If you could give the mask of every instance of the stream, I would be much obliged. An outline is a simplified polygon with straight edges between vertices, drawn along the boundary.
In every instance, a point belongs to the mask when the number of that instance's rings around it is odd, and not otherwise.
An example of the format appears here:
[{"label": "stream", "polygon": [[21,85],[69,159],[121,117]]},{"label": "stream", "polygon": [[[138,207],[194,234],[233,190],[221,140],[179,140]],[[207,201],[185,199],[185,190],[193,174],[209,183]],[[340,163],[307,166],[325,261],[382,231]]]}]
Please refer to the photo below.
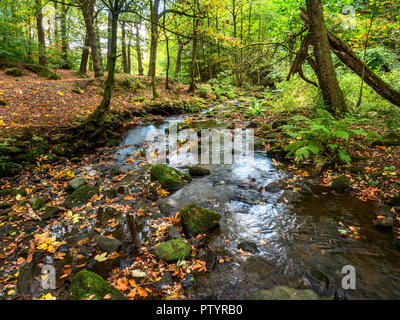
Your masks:
[{"label": "stream", "polygon": [[[195,284],[188,289],[188,298],[201,299],[242,299],[259,290],[266,289],[281,285],[298,288],[310,288],[320,296],[332,298],[334,290],[341,287],[341,282],[344,275],[341,271],[344,266],[349,265],[354,266],[356,273],[356,290],[346,290],[347,299],[400,299],[400,287],[399,283],[400,271],[399,265],[400,253],[392,246],[392,234],[378,231],[373,228],[372,222],[376,216],[374,206],[357,199],[348,194],[321,187],[306,180],[301,183],[300,198],[297,203],[282,203],[277,201],[283,192],[267,192],[258,190],[272,182],[285,178],[292,179],[291,174],[275,164],[264,152],[255,152],[254,162],[251,167],[247,163],[215,164],[204,165],[211,171],[210,175],[195,179],[181,189],[164,199],[178,210],[188,203],[193,202],[202,206],[222,212],[220,227],[208,234],[206,246],[220,257],[230,257],[231,261],[216,265],[214,271],[195,275]],[[149,133],[156,130],[164,130],[173,122],[182,122],[185,116],[167,118],[161,123],[136,127],[125,133],[121,146],[129,146],[118,151],[114,160],[123,166],[123,161],[143,146]],[[359,239],[341,237],[338,231],[340,221],[346,225],[359,227]],[[258,252],[251,255],[238,254],[238,244],[248,240],[257,246]],[[221,122],[206,121],[198,125],[208,127],[227,127]],[[176,167],[187,172],[187,167]]]}]

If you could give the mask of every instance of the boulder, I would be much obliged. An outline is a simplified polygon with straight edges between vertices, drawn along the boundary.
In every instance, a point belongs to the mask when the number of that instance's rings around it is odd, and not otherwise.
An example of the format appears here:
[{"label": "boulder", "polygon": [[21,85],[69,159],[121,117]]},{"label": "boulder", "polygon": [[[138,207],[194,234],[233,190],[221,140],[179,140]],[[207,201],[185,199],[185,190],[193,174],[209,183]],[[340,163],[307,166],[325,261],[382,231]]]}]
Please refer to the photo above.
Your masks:
[{"label": "boulder", "polygon": [[174,168],[161,164],[156,164],[151,166],[151,181],[158,181],[162,186],[164,188],[168,190],[176,190],[183,186],[187,182],[191,180],[190,174],[186,174]]},{"label": "boulder", "polygon": [[249,300],[319,300],[319,298],[313,291],[308,289],[306,290],[298,290],[284,286],[279,286],[268,290],[262,290],[248,297]]},{"label": "boulder", "polygon": [[175,262],[181,259],[185,259],[190,257],[192,249],[191,244],[184,238],[181,237],[176,239],[165,242],[156,246],[154,250],[155,254],[158,258],[166,261],[169,263]]},{"label": "boulder", "polygon": [[400,136],[397,134],[393,132],[389,132],[381,137],[380,139],[374,142],[373,141],[373,145],[395,146],[400,146]]},{"label": "boulder", "polygon": [[157,202],[157,205],[160,210],[161,213],[165,216],[169,216],[176,213],[174,207],[164,200],[161,200]]},{"label": "boulder", "polygon": [[238,248],[244,251],[250,252],[250,253],[254,254],[258,252],[258,249],[256,244],[252,242],[246,241],[242,242],[238,245]]},{"label": "boulder", "polygon": [[219,212],[201,207],[195,204],[187,204],[181,211],[180,218],[181,216],[181,224],[186,235],[192,237],[198,234],[207,232],[207,231],[211,230],[217,226],[222,215]]},{"label": "boulder", "polygon": [[121,241],[101,235],[95,235],[93,239],[97,244],[100,249],[109,253],[112,253],[118,251],[122,244]]},{"label": "boulder", "polygon": [[280,202],[287,203],[287,204],[299,202],[299,194],[297,191],[287,189],[289,190],[284,190],[283,194],[282,194],[278,200]]},{"label": "boulder", "polygon": [[82,177],[77,177],[73,179],[67,184],[67,191],[73,191],[86,184],[86,182],[84,178]]},{"label": "boulder", "polygon": [[58,207],[51,207],[45,206],[40,209],[43,213],[41,216],[41,217],[43,220],[47,220],[53,218],[57,215],[60,210]]},{"label": "boulder", "polygon": [[32,206],[32,209],[37,210],[38,210],[44,206],[45,205],[45,201],[44,199],[39,197],[40,198],[31,198],[26,201]]},{"label": "boulder", "polygon": [[23,74],[21,70],[21,69],[15,67],[13,68],[8,68],[5,70],[5,74],[15,77],[21,77]]},{"label": "boulder", "polygon": [[84,204],[96,194],[99,194],[99,190],[96,188],[85,184],[76,189],[72,194],[67,196],[63,205],[66,208],[70,209],[74,207],[80,206]]},{"label": "boulder", "polygon": [[197,176],[203,176],[211,174],[209,169],[199,165],[197,165],[189,168],[189,172],[190,176],[194,177]]},{"label": "boulder", "polygon": [[339,176],[332,181],[331,186],[334,189],[343,191],[350,188],[351,186],[350,179],[345,176]]},{"label": "boulder", "polygon": [[70,296],[71,300],[83,300],[87,299],[106,300],[125,300],[124,295],[114,287],[101,277],[95,273],[91,272],[87,270],[80,270],[73,278],[70,288]]},{"label": "boulder", "polygon": [[168,238],[171,240],[181,237],[181,234],[179,230],[175,226],[171,226],[170,228],[169,226],[168,233]]},{"label": "boulder", "polygon": [[390,229],[393,227],[394,223],[394,219],[391,217],[378,217],[374,222],[374,227],[377,229]]}]

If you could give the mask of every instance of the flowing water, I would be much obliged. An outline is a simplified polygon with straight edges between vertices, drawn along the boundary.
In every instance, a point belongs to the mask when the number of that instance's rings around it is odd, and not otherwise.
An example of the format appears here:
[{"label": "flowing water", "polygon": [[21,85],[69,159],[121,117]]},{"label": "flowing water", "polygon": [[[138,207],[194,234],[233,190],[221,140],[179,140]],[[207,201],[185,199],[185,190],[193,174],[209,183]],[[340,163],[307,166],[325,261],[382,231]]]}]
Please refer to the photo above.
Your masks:
[{"label": "flowing water", "polygon": [[[220,226],[207,237],[207,246],[221,257],[228,257],[232,260],[217,265],[214,271],[195,275],[195,284],[187,291],[190,298],[242,299],[259,290],[271,288],[278,285],[285,285],[297,288],[311,288],[321,296],[332,297],[334,289],[341,287],[341,281],[344,276],[341,272],[344,265],[354,266],[356,273],[356,290],[346,290],[348,299],[400,299],[400,253],[392,245],[392,234],[376,231],[371,224],[375,216],[375,207],[359,200],[346,193],[341,193],[305,182],[302,183],[300,201],[292,204],[280,203],[278,200],[283,191],[275,193],[260,191],[260,187],[283,178],[291,178],[290,174],[277,166],[262,152],[256,152],[252,166],[247,163],[204,165],[212,171],[210,175],[196,179],[165,199],[177,210],[191,202],[222,212]],[[164,130],[174,121],[182,121],[182,118],[172,118],[163,123],[137,127],[127,132],[121,145],[132,145],[119,151],[115,159],[120,162],[145,144],[147,133],[160,129]],[[338,231],[339,221],[348,226],[359,226],[359,239],[341,237]],[[239,242],[250,241],[257,245],[258,253],[249,256],[237,252]],[[210,127],[210,122],[205,122],[206,127]],[[215,123],[216,127],[221,127],[221,123]],[[187,167],[180,167],[184,172]]]}]

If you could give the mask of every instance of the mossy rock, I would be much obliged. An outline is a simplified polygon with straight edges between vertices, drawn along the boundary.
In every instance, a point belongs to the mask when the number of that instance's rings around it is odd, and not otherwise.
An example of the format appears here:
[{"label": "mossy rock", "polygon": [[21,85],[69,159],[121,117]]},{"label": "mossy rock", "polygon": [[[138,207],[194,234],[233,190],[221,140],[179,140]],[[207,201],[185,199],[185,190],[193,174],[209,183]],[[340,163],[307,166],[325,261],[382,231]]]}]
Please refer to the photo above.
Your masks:
[{"label": "mossy rock", "polygon": [[351,186],[350,179],[345,176],[341,176],[334,179],[331,184],[331,187],[337,190],[345,190],[350,188]]},{"label": "mossy rock", "polygon": [[73,191],[86,184],[86,182],[84,178],[82,177],[76,177],[69,181],[66,188],[67,191]]},{"label": "mossy rock", "polygon": [[199,165],[197,165],[189,168],[189,174],[194,177],[197,176],[205,176],[210,174],[211,173],[209,169]]},{"label": "mossy rock", "polygon": [[313,291],[308,289],[306,290],[298,290],[284,286],[280,286],[267,290],[262,290],[248,297],[249,300],[319,300],[319,298]]},{"label": "mossy rock", "polygon": [[[124,300],[126,299],[123,294],[101,277],[95,273],[91,272],[87,270],[80,270],[73,278],[70,288],[70,300],[83,300],[87,299],[106,300]],[[109,297],[108,299],[104,297]]]},{"label": "mossy rock", "polygon": [[13,68],[9,68],[5,70],[5,73],[8,75],[15,77],[21,77],[23,74],[21,70],[19,68],[15,67]]},{"label": "mossy rock", "polygon": [[184,231],[187,236],[192,237],[198,234],[207,232],[207,231],[211,230],[217,226],[222,215],[219,212],[201,207],[195,204],[187,204],[181,211],[180,218],[181,216],[181,223]]},{"label": "mossy rock", "polygon": [[113,139],[109,140],[106,144],[106,146],[112,148],[110,147],[115,147],[119,146],[120,142],[118,141],[120,140]]},{"label": "mossy rock", "polygon": [[53,80],[57,80],[61,79],[61,75],[53,71],[49,68],[48,67],[36,64],[24,64],[24,67],[33,72],[37,74],[41,77],[48,78],[46,79]]},{"label": "mossy rock", "polygon": [[183,186],[187,182],[191,180],[191,176],[180,171],[174,168],[161,164],[151,165],[151,181],[159,181],[163,188],[170,190],[176,190]]},{"label": "mossy rock", "polygon": [[373,141],[373,145],[395,146],[400,146],[400,137],[398,134],[391,132],[389,132],[381,137],[380,139],[374,142]]},{"label": "mossy rock", "polygon": [[190,243],[184,238],[181,237],[176,239],[167,241],[167,242],[157,245],[154,250],[155,254],[158,258],[166,261],[170,263],[173,262],[190,257],[192,248]]},{"label": "mossy rock", "polygon": [[67,196],[63,205],[66,208],[70,209],[74,207],[83,205],[84,204],[96,194],[99,194],[99,190],[96,188],[86,184],[81,186],[75,190],[72,194]]},{"label": "mossy rock", "polygon": [[32,209],[37,210],[38,210],[44,206],[46,202],[44,199],[39,197],[40,198],[31,198],[26,201],[32,206]]}]

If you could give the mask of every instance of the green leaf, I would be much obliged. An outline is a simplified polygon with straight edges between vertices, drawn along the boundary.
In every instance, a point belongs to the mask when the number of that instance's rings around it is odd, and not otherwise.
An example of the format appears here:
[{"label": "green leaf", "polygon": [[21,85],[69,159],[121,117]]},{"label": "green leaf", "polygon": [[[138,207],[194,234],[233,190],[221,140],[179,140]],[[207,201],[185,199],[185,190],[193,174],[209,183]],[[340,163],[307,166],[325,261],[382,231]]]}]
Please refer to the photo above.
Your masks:
[{"label": "green leaf", "polygon": [[351,156],[345,151],[341,149],[338,150],[338,155],[339,157],[344,163],[349,164],[351,163]]}]

